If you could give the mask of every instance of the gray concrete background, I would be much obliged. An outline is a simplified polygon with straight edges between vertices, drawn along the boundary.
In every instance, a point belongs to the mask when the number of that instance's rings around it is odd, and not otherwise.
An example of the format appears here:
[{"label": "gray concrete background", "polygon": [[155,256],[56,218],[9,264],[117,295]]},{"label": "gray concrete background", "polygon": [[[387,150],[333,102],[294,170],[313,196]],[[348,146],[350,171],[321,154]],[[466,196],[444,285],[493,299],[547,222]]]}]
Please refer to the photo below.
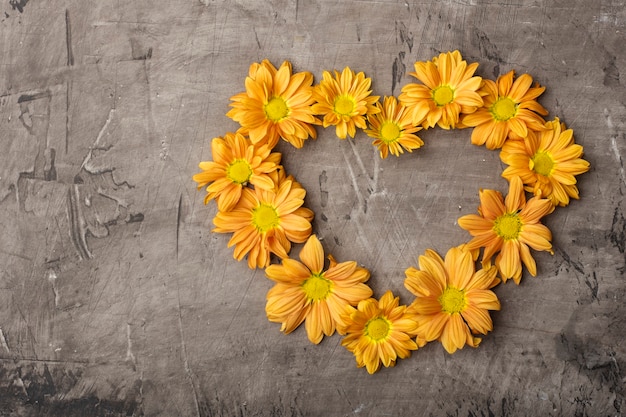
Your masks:
[{"label": "gray concrete background", "polygon": [[[613,416],[626,414],[625,209],[626,95],[624,87],[626,12],[623,0],[375,1],[276,0],[270,1],[153,0],[119,1],[2,0],[0,11],[0,416],[8,416],[562,416]],[[512,69],[529,73],[547,89],[539,102],[573,129],[592,170],[578,178],[581,198],[545,219],[554,234],[555,255],[537,252],[538,278],[525,275],[519,288],[511,282],[496,289],[503,309],[493,314],[495,328],[479,347],[448,355],[438,343],[429,344],[409,358],[370,377],[334,335],[316,346],[309,343],[303,328],[286,337],[264,315],[265,292],[272,286],[263,274],[233,260],[227,236],[210,233],[215,204],[205,205],[191,178],[201,160],[211,159],[209,141],[238,126],[225,116],[230,96],[242,91],[249,64],[267,58],[278,65],[287,58],[297,71],[310,70],[319,81],[323,70],[350,67],[371,77],[376,95],[398,94],[415,62],[457,48],[467,60],[480,62],[478,74],[491,79]],[[407,304],[413,297],[403,288],[404,272],[429,247],[442,253],[470,237],[454,223],[460,215],[476,212],[479,188],[507,190],[498,153],[470,145],[468,131],[431,130],[420,135],[427,145],[413,154],[382,161],[362,131],[353,141],[338,141],[332,129],[319,130],[319,138],[298,151],[280,143],[285,166],[308,190],[306,206],[315,211],[314,230],[339,261],[355,259],[369,269],[376,297],[391,288]]]}]

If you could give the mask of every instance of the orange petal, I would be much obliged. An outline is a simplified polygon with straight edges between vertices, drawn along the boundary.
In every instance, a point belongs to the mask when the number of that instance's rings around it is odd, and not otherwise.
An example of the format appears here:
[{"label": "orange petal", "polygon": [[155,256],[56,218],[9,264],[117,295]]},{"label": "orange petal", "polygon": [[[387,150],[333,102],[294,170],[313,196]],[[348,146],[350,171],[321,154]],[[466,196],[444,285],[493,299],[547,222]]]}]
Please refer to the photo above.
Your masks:
[{"label": "orange petal", "polygon": [[453,354],[457,349],[461,349],[464,345],[467,337],[466,334],[469,331],[460,314],[452,314],[450,317],[446,325],[443,329],[440,339],[442,344],[448,353]]},{"label": "orange petal", "polygon": [[299,256],[302,261],[310,270],[313,274],[317,274],[321,273],[324,266],[324,251],[322,246],[316,235],[311,235],[303,247],[299,255]]}]

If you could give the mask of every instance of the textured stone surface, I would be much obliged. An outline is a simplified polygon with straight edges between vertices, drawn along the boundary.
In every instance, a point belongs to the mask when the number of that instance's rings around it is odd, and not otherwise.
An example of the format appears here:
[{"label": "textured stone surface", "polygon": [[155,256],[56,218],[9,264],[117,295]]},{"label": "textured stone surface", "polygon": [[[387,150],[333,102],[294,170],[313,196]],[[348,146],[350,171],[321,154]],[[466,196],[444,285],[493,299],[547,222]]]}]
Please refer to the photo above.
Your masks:
[{"label": "textured stone surface", "polygon": [[[626,347],[625,214],[626,93],[624,89],[626,10],[623,0],[413,1],[238,0],[74,1],[9,0],[0,5],[0,353],[0,416],[406,416],[410,415],[491,416],[612,416],[625,414]],[[277,65],[287,58],[297,71],[309,70],[319,79],[323,70],[349,66],[372,77],[376,95],[398,94],[416,60],[427,60],[441,51],[459,49],[467,60],[480,62],[479,74],[491,79],[512,69],[529,73],[548,90],[539,101],[573,130],[593,168],[578,179],[582,198],[544,220],[554,233],[555,254],[537,253],[538,277],[496,288],[504,308],[493,315],[495,328],[479,347],[448,355],[438,343],[429,344],[409,358],[370,377],[334,335],[316,346],[309,343],[303,328],[286,337],[264,315],[264,299],[271,282],[233,259],[227,236],[210,234],[214,205],[205,206],[191,179],[200,160],[211,159],[209,140],[237,127],[225,114],[230,96],[241,91],[249,63],[267,58]],[[404,272],[427,247],[443,252],[469,238],[455,223],[458,216],[476,211],[479,187],[507,190],[498,154],[469,144],[469,131],[430,130],[421,135],[427,145],[413,154],[381,161],[363,132],[352,141],[339,141],[332,130],[322,131],[299,152],[281,142],[285,166],[308,190],[306,205],[316,212],[314,230],[338,260],[356,259],[371,271],[376,296],[391,288],[407,304],[413,298],[403,287]]]}]

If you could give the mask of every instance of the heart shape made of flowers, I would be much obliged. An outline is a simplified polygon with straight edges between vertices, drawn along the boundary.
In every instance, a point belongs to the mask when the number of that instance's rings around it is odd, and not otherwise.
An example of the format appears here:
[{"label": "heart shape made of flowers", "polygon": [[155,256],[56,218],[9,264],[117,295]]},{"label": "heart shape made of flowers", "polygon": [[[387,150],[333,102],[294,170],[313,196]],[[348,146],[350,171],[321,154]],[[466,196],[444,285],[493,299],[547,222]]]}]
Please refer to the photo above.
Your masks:
[{"label": "heart shape made of flowers", "polygon": [[[371,79],[346,67],[340,72],[324,71],[317,86],[310,72],[293,73],[291,63],[286,61],[277,69],[268,59],[251,65],[245,81],[245,91],[231,97],[229,116],[242,127],[211,140],[212,160],[200,162],[201,172],[193,176],[199,189],[206,188],[205,204],[214,199],[218,209],[213,221],[216,233],[233,233],[227,246],[234,247],[234,259],[246,259],[250,269],[265,268],[265,275],[275,283],[266,296],[266,313],[269,321],[281,323],[281,331],[288,334],[304,323],[309,340],[316,344],[336,332],[344,336],[341,344],[355,355],[357,365],[374,374],[382,366],[388,367],[431,341],[439,340],[449,354],[466,346],[477,347],[483,336],[494,328],[488,311],[501,309],[493,287],[510,279],[519,285],[524,267],[534,277],[538,269],[529,249],[552,252],[552,234],[540,219],[579,196],[575,176],[589,171],[589,163],[582,158],[583,147],[574,143],[573,132],[557,119],[546,122],[547,110],[536,100],[546,88],[536,84],[528,73],[516,78],[513,70],[493,81],[475,75],[479,63],[467,63],[457,50],[415,63],[410,75],[418,81],[404,86],[399,96],[372,96]],[[306,189],[281,166],[281,154],[273,150],[281,139],[300,149],[308,138],[317,138],[316,126],[334,127],[338,139],[354,138],[358,127],[371,137],[382,159],[418,149],[425,143],[416,133],[430,128],[457,129],[472,128],[471,143],[491,150],[500,149],[500,159],[508,166],[501,175],[510,182],[506,198],[497,190],[479,190],[479,213],[461,216],[457,223],[473,237],[442,256],[430,248],[418,258],[418,266],[406,268],[404,286],[416,297],[410,305],[401,305],[398,297],[387,291],[377,300],[367,283],[371,273],[355,261],[338,262],[329,254],[326,258],[322,244],[312,230],[313,211],[303,206]],[[289,256],[293,244],[303,244],[297,260]]]}]

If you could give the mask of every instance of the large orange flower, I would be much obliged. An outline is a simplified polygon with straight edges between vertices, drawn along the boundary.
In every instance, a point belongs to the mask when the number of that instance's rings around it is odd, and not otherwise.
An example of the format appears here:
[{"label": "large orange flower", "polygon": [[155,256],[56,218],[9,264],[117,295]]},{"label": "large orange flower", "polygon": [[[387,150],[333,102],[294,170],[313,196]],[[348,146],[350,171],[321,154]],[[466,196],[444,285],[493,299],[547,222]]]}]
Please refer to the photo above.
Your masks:
[{"label": "large orange flower", "polygon": [[219,211],[230,211],[240,199],[243,187],[249,183],[255,187],[267,190],[274,189],[275,183],[268,174],[276,170],[279,166],[281,153],[271,153],[271,149],[268,145],[256,146],[248,139],[239,133],[227,133],[223,138],[219,137],[213,139],[211,143],[213,161],[206,161],[200,162],[199,167],[203,172],[194,175],[192,179],[198,183],[198,190],[207,185],[207,194],[204,201],[206,205],[210,199],[216,199]]},{"label": "large orange flower", "polygon": [[306,192],[292,177],[287,177],[278,186],[276,190],[269,191],[258,188],[253,189],[245,188],[239,202],[231,212],[218,212],[213,221],[215,225],[214,231],[220,233],[234,233],[228,244],[228,248],[235,245],[234,258],[240,260],[248,253],[248,264],[249,268],[266,267],[270,264],[270,253],[274,253],[283,259],[287,257],[291,247],[291,242],[298,243],[304,243],[312,232],[311,222],[314,212],[302,206]]},{"label": "large orange flower", "polygon": [[227,116],[240,123],[242,133],[248,134],[253,143],[267,143],[272,149],[281,137],[297,148],[301,148],[308,137],[316,138],[316,133],[313,124],[321,124],[319,120],[313,116],[311,109],[313,103],[312,92],[313,75],[308,72],[301,72],[292,75],[292,67],[290,62],[286,61],[277,70],[267,59],[259,63],[253,63],[250,67],[249,74],[245,81],[246,91],[231,97],[231,104],[232,110],[228,111]]},{"label": "large orange flower", "polygon": [[282,323],[281,330],[287,334],[294,331],[304,320],[308,337],[311,342],[317,344],[322,341],[323,335],[329,336],[333,334],[338,326],[342,325],[341,315],[347,305],[354,305],[372,295],[372,290],[364,282],[369,279],[369,271],[360,267],[353,261],[338,263],[329,255],[330,263],[328,269],[324,270],[324,252],[321,244],[315,235],[311,235],[299,255],[301,262],[288,258],[282,260],[282,265],[269,265],[265,271],[267,277],[277,283],[270,289],[267,295],[266,313],[270,321]]},{"label": "large orange flower", "polygon": [[485,144],[488,149],[500,149],[511,132],[519,138],[526,138],[529,129],[537,131],[544,129],[545,121],[542,117],[548,114],[547,110],[537,102],[536,98],[545,91],[545,87],[531,87],[533,81],[531,75],[523,74],[514,81],[514,70],[499,77],[496,82],[485,78],[479,91],[484,101],[484,106],[473,113],[463,117],[462,122],[464,126],[474,127],[471,137],[472,144],[481,145]]},{"label": "large orange flower", "polygon": [[438,126],[445,129],[455,128],[459,121],[460,114],[472,113],[483,105],[483,100],[477,91],[481,84],[482,77],[472,76],[478,67],[478,63],[467,64],[458,50],[441,54],[430,61],[414,63],[415,72],[408,73],[424,84],[413,83],[405,85],[399,98],[400,102],[410,109],[412,116],[413,123],[428,128]]},{"label": "large orange flower", "polygon": [[546,124],[547,129],[536,134],[532,133],[522,140],[507,141],[503,147],[500,156],[501,160],[510,166],[504,170],[502,176],[508,179],[519,176],[527,186],[527,190],[535,194],[551,200],[554,205],[565,206],[569,204],[570,198],[579,199],[579,194],[575,176],[589,171],[589,162],[581,158],[583,151],[583,146],[574,143],[573,131],[567,128],[557,119]]},{"label": "large orange flower", "polygon": [[552,252],[551,237],[551,232],[546,226],[540,223],[540,219],[553,211],[554,207],[550,200],[534,197],[526,201],[522,180],[518,177],[513,177],[510,182],[509,192],[505,201],[500,192],[493,190],[480,190],[480,198],[479,215],[472,214],[463,216],[458,219],[459,226],[468,231],[474,238],[467,243],[467,250],[473,250],[479,248],[484,248],[483,261],[488,263],[497,252],[496,263],[504,283],[511,277],[518,285],[521,279],[523,262],[533,277],[536,275],[536,263],[531,255],[529,247],[534,249]]},{"label": "large orange flower", "polygon": [[500,310],[500,304],[496,295],[489,289],[499,283],[496,267],[475,271],[473,256],[469,251],[456,247],[449,250],[445,256],[445,261],[434,251],[428,249],[424,255],[419,257],[419,270],[413,267],[406,269],[405,287],[417,297],[410,308],[416,312],[419,325],[417,333],[427,341],[439,340],[448,353],[453,353],[467,345],[477,347],[481,339],[472,335],[477,333],[486,334],[494,328],[488,310]]}]

